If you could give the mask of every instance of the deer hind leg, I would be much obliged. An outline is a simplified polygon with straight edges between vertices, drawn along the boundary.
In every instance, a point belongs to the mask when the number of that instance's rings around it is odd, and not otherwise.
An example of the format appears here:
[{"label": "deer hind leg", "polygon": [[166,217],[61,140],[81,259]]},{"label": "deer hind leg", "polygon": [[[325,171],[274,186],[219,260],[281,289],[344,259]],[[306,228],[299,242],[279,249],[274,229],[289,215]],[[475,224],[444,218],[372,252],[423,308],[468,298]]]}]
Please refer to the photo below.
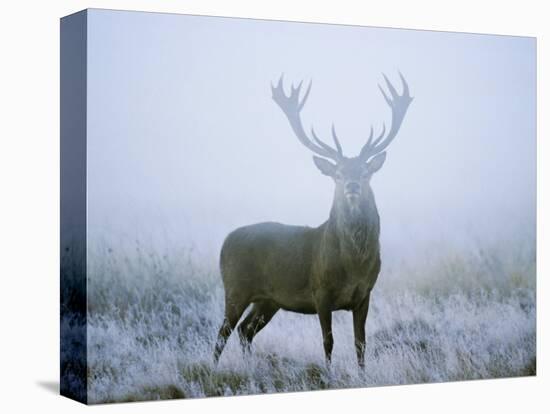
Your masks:
[{"label": "deer hind leg", "polygon": [[243,321],[239,325],[237,329],[239,334],[239,337],[244,350],[249,350],[250,346],[255,335],[268,324],[279,309],[276,305],[270,302],[260,302],[254,304],[253,308]]},{"label": "deer hind leg", "polygon": [[226,299],[225,314],[222,325],[219,331],[214,351],[214,362],[217,363],[229,337],[249,303],[249,302],[236,303]]}]

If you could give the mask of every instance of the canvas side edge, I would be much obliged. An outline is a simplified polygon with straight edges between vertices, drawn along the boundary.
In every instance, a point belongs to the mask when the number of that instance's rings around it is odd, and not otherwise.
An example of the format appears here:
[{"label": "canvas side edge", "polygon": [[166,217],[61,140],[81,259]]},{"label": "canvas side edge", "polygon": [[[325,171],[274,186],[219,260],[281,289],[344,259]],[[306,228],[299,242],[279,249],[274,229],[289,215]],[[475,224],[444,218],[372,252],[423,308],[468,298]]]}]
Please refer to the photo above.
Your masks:
[{"label": "canvas side edge", "polygon": [[88,399],[87,380],[87,304],[86,257],[87,245],[86,154],[87,69],[87,11],[85,10],[60,19],[60,26],[60,224],[60,388],[61,395],[86,404]]}]

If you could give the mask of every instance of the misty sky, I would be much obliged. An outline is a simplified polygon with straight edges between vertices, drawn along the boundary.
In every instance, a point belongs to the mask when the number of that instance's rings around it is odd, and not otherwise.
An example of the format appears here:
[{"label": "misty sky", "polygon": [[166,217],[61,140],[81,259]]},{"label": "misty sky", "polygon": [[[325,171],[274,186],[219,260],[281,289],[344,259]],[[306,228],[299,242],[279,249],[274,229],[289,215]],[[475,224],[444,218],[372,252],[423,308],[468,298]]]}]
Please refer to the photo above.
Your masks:
[{"label": "misty sky", "polygon": [[346,156],[357,155],[367,137],[371,123],[377,132],[384,121],[389,125],[390,111],[377,88],[385,72],[399,89],[398,69],[407,77],[414,98],[396,141],[389,147],[387,161],[372,181],[381,217],[383,246],[400,246],[414,241],[461,240],[466,234],[478,237],[507,237],[523,228],[534,233],[536,181],[535,104],[535,39],[527,38],[189,16],[90,10],[88,21],[88,223],[91,237],[107,235],[143,236],[195,244],[203,249],[217,251],[225,235],[237,226],[265,221],[317,226],[327,219],[332,200],[333,182],[315,169],[310,153],[294,136],[284,115],[271,99],[270,83],[285,73],[287,92],[292,80],[314,81],[302,118],[307,130],[311,125],[329,143],[331,122],[335,123]]}]

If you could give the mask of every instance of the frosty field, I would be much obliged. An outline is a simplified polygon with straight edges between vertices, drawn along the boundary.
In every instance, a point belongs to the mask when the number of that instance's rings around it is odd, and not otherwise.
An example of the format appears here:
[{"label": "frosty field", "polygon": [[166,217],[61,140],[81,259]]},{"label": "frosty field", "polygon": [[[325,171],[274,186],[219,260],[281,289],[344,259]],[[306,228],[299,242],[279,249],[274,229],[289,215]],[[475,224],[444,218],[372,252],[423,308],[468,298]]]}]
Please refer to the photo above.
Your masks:
[{"label": "frosty field", "polygon": [[367,326],[367,354],[365,371],[359,370],[355,359],[351,313],[338,311],[334,315],[335,346],[332,367],[325,366],[319,321],[315,315],[303,315],[280,311],[273,320],[255,339],[250,353],[242,354],[236,335],[232,335],[217,368],[212,361],[213,344],[223,316],[223,289],[215,257],[207,257],[187,248],[157,249],[136,241],[123,250],[105,243],[95,246],[88,255],[88,388],[90,403],[246,394],[419,383],[534,375],[536,370],[535,248],[532,240],[483,245],[473,245],[458,250],[438,248],[438,254],[429,251],[413,260],[384,260],[380,278],[373,292]]}]

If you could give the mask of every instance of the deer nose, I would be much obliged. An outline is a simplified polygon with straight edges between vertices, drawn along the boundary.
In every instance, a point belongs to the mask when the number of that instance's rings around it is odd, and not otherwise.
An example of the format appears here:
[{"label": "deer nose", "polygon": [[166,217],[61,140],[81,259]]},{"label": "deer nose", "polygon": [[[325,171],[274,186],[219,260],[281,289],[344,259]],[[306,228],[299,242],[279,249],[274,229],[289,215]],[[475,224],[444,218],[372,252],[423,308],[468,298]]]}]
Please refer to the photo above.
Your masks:
[{"label": "deer nose", "polygon": [[359,193],[360,191],[360,185],[356,182],[350,182],[346,184],[346,192],[349,193]]}]

